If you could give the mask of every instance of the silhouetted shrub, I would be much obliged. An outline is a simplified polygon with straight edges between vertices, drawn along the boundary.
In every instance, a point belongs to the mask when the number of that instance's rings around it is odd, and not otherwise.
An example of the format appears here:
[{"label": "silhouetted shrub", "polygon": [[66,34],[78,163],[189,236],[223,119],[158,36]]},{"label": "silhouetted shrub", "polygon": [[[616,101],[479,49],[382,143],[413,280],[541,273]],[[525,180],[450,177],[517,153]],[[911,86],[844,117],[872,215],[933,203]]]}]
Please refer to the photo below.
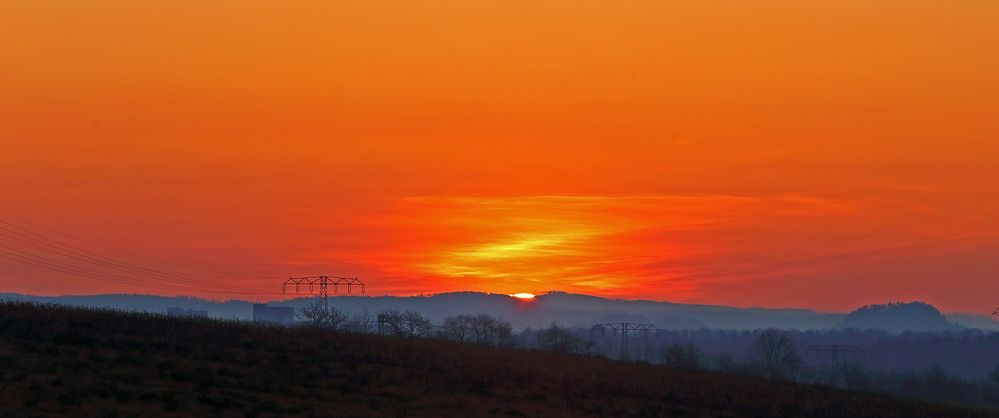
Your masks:
[{"label": "silhouetted shrub", "polygon": [[693,369],[701,368],[702,360],[704,356],[702,351],[692,343],[683,344],[675,343],[663,347],[661,353],[663,364],[670,367],[686,368]]}]

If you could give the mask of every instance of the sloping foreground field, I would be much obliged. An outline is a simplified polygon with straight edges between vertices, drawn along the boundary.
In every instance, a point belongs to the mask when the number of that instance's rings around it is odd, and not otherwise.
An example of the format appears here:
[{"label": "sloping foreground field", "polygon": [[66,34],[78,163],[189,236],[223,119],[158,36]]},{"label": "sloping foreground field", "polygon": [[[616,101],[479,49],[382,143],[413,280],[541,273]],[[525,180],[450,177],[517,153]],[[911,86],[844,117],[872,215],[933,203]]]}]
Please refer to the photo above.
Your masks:
[{"label": "sloping foreground field", "polygon": [[997,416],[985,411],[863,393],[850,392],[699,371],[676,370],[645,364],[621,363],[598,358],[457,344],[428,339],[405,339],[205,320],[169,318],[155,315],[0,302],[0,417],[65,416],[125,417],[176,416],[295,416],[380,417],[566,416],[649,417],[657,416],[958,417]]}]

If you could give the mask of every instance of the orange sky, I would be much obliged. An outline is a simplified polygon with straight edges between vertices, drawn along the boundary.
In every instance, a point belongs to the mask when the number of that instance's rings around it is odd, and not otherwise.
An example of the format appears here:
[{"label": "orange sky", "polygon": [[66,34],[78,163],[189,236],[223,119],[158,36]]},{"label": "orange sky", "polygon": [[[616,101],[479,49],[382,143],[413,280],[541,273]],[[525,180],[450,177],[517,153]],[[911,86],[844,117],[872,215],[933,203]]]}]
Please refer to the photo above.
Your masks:
[{"label": "orange sky", "polygon": [[[373,294],[412,294],[456,290],[535,292],[554,289],[609,296],[745,306],[798,306],[840,311],[866,303],[922,298],[947,310],[990,312],[999,302],[999,27],[999,2],[988,0],[934,1],[519,1],[184,1],[178,0],[61,2],[6,0],[0,11],[0,212],[126,252],[133,263],[145,256],[228,273],[210,280],[252,292],[277,291],[286,276],[323,273],[363,277]],[[0,259],[0,291],[43,293],[146,292],[142,288],[95,281]],[[15,242],[0,236],[0,244],[29,252]]]}]

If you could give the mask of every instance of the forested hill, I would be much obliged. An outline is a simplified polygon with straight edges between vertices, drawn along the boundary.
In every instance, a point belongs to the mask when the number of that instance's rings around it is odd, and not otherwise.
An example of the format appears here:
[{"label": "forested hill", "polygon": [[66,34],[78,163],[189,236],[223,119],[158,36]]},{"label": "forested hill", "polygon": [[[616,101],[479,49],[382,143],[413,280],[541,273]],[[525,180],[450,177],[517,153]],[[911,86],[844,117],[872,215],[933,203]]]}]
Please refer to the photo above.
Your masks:
[{"label": "forested hill", "polygon": [[883,330],[896,333],[906,331],[929,332],[959,331],[961,327],[952,323],[933,306],[922,302],[911,302],[907,303],[890,303],[864,306],[848,314],[838,326],[842,328],[869,329]]}]

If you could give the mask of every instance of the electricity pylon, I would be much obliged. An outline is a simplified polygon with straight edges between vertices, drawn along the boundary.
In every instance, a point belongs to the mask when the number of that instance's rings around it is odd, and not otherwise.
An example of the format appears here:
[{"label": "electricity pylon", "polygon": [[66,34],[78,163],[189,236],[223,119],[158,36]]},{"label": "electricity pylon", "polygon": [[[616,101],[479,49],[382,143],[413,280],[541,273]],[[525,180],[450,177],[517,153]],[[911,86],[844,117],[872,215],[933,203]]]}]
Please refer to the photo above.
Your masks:
[{"label": "electricity pylon", "polygon": [[830,365],[833,370],[838,370],[841,366],[841,354],[846,354],[851,356],[851,360],[856,361],[858,356],[859,357],[865,356],[865,350],[859,346],[841,345],[832,344],[834,345],[815,345],[811,346],[806,350],[806,354],[814,352],[821,353],[829,353],[830,359]]},{"label": "electricity pylon", "polygon": [[852,363],[857,363],[858,357],[862,358],[866,357],[866,352],[863,348],[856,346],[832,344],[834,345],[814,345],[809,347],[806,351],[806,355],[810,353],[828,353],[830,358],[830,376],[835,386],[843,386],[845,377],[843,373],[842,355],[849,355]]},{"label": "electricity pylon", "polygon": [[647,336],[650,330],[655,330],[655,326],[651,324],[641,324],[624,322],[622,323],[596,324],[591,329],[591,337],[594,332],[599,332],[602,334],[609,330],[615,333],[621,332],[621,339],[619,355],[619,360],[627,360],[629,352],[628,345],[629,334],[633,332],[640,332]]},{"label": "electricity pylon", "polygon": [[347,294],[352,294],[355,287],[359,287],[362,294],[365,292],[365,284],[357,278],[352,278],[332,276],[308,276],[304,277],[291,277],[282,284],[282,292],[287,294],[292,287],[297,295],[305,290],[307,294],[314,294],[317,289],[322,304],[326,305],[330,293],[328,287],[333,286],[333,295],[340,294],[340,287],[346,287]]}]

